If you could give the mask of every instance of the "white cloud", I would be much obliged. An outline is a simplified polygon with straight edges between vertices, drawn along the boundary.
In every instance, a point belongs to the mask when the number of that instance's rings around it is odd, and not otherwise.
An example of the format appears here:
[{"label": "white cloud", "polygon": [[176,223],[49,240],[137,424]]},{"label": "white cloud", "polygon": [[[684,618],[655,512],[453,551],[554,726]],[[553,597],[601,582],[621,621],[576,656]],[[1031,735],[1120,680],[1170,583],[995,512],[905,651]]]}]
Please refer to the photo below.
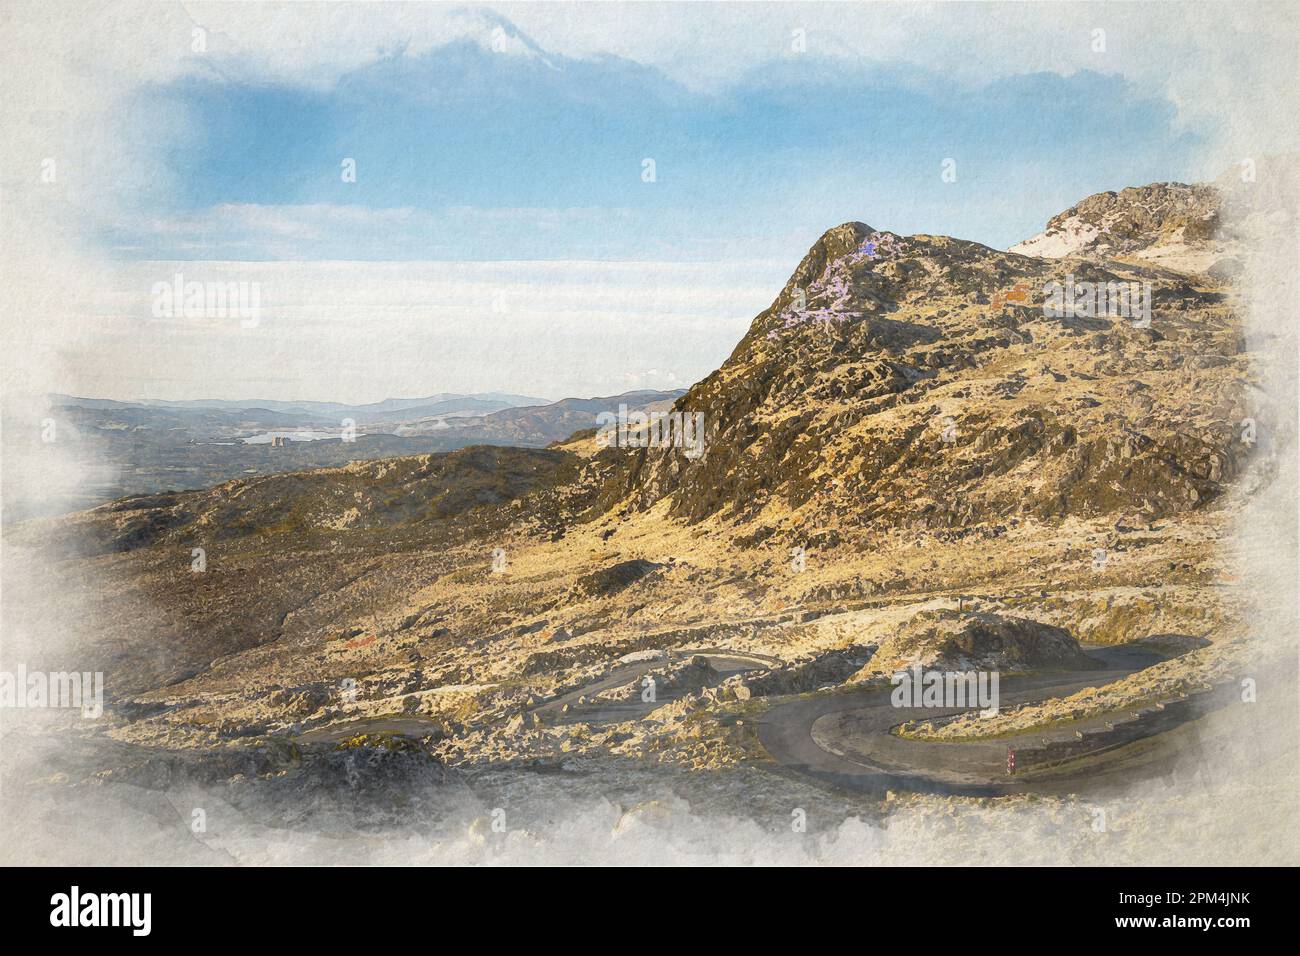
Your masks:
[{"label": "white cloud", "polygon": [[187,258],[345,258],[374,259],[395,258],[432,245],[437,238],[455,234],[462,247],[476,240],[489,240],[511,230],[543,231],[580,223],[598,224],[607,230],[627,222],[631,212],[617,207],[495,208],[456,206],[437,211],[407,207],[377,207],[331,204],[256,204],[224,203],[193,212],[164,217],[140,213],[120,213],[112,219],[113,234],[122,237],[109,244],[114,253],[147,248],[152,244],[185,254]]},{"label": "white cloud", "polygon": [[[69,289],[69,315],[53,374],[40,384],[46,390],[124,399],[208,397],[317,398],[360,402],[440,391],[503,390],[557,396],[623,392],[628,386],[673,388],[696,381],[722,362],[755,315],[776,296],[791,266],[784,262],[171,262],[117,262],[88,289]],[[256,327],[244,328],[237,319],[159,319],[152,315],[152,291],[157,283],[172,283],[178,273],[184,281],[258,283],[262,313]],[[651,369],[628,379],[626,369]]]},{"label": "white cloud", "polygon": [[[610,297],[553,302],[581,271],[546,275],[536,263],[531,281],[507,291],[530,304],[519,312],[522,332],[483,319],[477,304],[493,281],[480,275],[424,276],[425,288],[398,282],[383,293],[378,278],[335,267],[336,279],[298,280],[332,292],[295,307],[285,299],[280,316],[330,341],[291,336],[269,325],[274,348],[237,349],[237,358],[212,360],[211,342],[193,333],[141,334],[111,302],[149,287],[123,283],[120,268],[91,255],[79,227],[86,215],[105,221],[121,215],[120,197],[171,189],[166,169],[137,135],[168,142],[174,129],[121,133],[115,111],[141,85],[206,72],[327,87],[341,74],[397,49],[413,56],[460,36],[488,44],[500,21],[491,9],[415,4],[177,4],[110,2],[89,7],[10,1],[0,22],[6,60],[0,104],[0,215],[7,276],[0,288],[6,388],[46,387],[116,394],[192,394],[262,375],[281,383],[280,393],[334,394],[334,385],[360,401],[367,373],[401,388],[429,378],[465,387],[571,392],[621,380],[625,368],[659,368],[689,381],[715,365],[788,274],[790,261],[727,284],[700,274],[646,271],[621,283],[603,275]],[[1228,122],[1217,154],[1206,158],[1208,176],[1241,158],[1295,146],[1296,13],[1293,5],[1205,4],[682,5],[638,4],[499,6],[540,48],[569,56],[619,55],[655,66],[691,86],[721,88],[789,52],[790,30],[807,29],[808,53],[844,63],[906,63],[958,85],[1037,70],[1117,72],[1171,98],[1191,125],[1209,118]],[[185,221],[157,221],[150,228],[175,235],[194,255],[213,255],[213,236],[227,240],[220,254],[276,255],[337,217],[355,216],[358,232],[436,228],[409,210],[354,211],[344,207],[219,207]],[[1106,52],[1094,53],[1089,41],[1095,28],[1106,29]],[[56,182],[39,178],[46,158],[57,163]],[[205,52],[193,52],[195,28],[205,29]],[[523,38],[512,38],[506,49],[534,54]],[[552,211],[551,216],[588,215],[578,210]],[[672,365],[688,354],[691,368]]]}]

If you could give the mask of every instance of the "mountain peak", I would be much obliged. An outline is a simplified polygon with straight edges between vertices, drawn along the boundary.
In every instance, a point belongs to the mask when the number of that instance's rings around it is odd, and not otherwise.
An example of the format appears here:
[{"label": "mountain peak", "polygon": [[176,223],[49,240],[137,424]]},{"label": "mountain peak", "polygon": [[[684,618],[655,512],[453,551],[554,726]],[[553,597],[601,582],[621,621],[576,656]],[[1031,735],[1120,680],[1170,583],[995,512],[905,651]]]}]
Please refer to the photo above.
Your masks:
[{"label": "mountain peak", "polygon": [[853,220],[829,229],[811,246],[770,308],[756,318],[744,343],[761,338],[771,341],[781,340],[790,330],[802,327],[830,328],[896,310],[901,304],[944,295],[991,296],[1007,285],[1010,276],[1042,271],[1020,257],[973,242],[950,237],[919,234],[907,236],[877,229]]},{"label": "mountain peak", "polygon": [[[1245,451],[1234,435],[1246,362],[1237,347],[1238,330],[1217,284],[1135,259],[1058,260],[1009,252],[942,235],[898,235],[852,220],[829,229],[814,242],[770,307],[758,315],[727,361],[675,403],[675,410],[705,415],[706,451],[692,461],[676,448],[644,448],[616,475],[604,498],[640,508],[671,497],[670,512],[696,521],[712,516],[757,525],[747,536],[772,534],[782,527],[838,534],[855,525],[950,527],[1117,512],[1158,516],[1201,506],[1217,496]],[[1136,245],[1152,235],[1198,235],[1213,207],[1211,187],[1159,184],[1089,197],[1053,221],[1097,221]],[[1052,282],[1088,290],[1122,288],[1131,295],[1123,315],[1109,307],[1065,314],[1046,307],[1046,291]],[[1142,315],[1130,314],[1138,301],[1147,302]]]}]

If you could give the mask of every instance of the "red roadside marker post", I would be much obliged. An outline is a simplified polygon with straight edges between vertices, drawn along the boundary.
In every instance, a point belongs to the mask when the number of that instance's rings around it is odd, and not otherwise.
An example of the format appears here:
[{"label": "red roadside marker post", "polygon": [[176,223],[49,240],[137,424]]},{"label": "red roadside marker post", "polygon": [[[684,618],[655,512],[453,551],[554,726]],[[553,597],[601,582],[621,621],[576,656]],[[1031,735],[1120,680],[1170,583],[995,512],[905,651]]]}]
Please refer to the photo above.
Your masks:
[{"label": "red roadside marker post", "polygon": [[1008,747],[1007,754],[1007,774],[1011,775],[1015,773],[1016,760],[1014,748]]}]

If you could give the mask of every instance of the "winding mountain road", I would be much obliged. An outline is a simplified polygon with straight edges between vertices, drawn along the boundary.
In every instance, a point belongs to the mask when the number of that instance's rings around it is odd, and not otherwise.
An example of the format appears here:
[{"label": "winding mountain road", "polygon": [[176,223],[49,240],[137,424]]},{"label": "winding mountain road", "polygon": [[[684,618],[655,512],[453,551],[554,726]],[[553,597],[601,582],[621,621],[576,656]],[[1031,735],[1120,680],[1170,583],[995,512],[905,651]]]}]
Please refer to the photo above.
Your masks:
[{"label": "winding mountain road", "polygon": [[[776,705],[756,719],[759,740],[770,756],[787,771],[815,777],[838,786],[881,793],[894,788],[957,795],[990,796],[1024,792],[1055,792],[1075,789],[1098,773],[1098,763],[1119,749],[1101,745],[1081,755],[1085,758],[1073,767],[1020,766],[1016,775],[1007,774],[1007,748],[1046,755],[1048,745],[1071,746],[1081,732],[1114,730],[1115,724],[1103,716],[1057,728],[983,740],[956,742],[923,741],[891,732],[902,723],[919,719],[933,720],[965,710],[893,706],[890,689],[877,686],[796,699]],[[1097,669],[1006,677],[999,682],[1001,708],[1065,696],[1083,689],[1105,685],[1165,659],[1162,655],[1132,646],[1083,647],[1097,662]],[[1125,716],[1135,722],[1126,742],[1150,737],[1186,718],[1155,709]]]},{"label": "winding mountain road", "polygon": [[707,662],[711,672],[709,683],[716,684],[735,674],[771,667],[780,663],[778,659],[768,656],[713,649],[667,651],[662,655],[626,663],[612,669],[605,677],[535,707],[532,713],[547,723],[559,724],[583,722],[592,723],[609,723],[636,719],[689,692],[687,687],[658,687],[653,702],[643,701],[639,692],[625,700],[581,703],[582,698],[591,698],[605,690],[638,682],[646,675],[671,663],[698,657]]}]

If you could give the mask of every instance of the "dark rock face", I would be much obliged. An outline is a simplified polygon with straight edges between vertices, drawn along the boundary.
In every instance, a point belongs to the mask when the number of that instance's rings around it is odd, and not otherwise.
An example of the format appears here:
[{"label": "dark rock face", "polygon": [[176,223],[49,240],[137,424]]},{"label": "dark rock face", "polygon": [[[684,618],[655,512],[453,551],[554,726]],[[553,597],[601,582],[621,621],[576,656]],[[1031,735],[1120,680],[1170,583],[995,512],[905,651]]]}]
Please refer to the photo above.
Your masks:
[{"label": "dark rock face", "polygon": [[1064,629],[1032,620],[988,614],[975,614],[964,621],[957,633],[939,642],[939,655],[943,660],[997,661],[1009,668],[1040,669],[1044,668],[1085,669],[1097,666],[1080,649],[1077,641]]},{"label": "dark rock face", "polygon": [[617,563],[580,577],[574,586],[575,595],[582,598],[605,597],[616,594],[656,569],[659,565],[640,559],[636,559]]},{"label": "dark rock face", "polygon": [[868,665],[868,671],[875,677],[887,676],[917,666],[930,670],[966,671],[973,669],[1008,671],[1031,670],[1085,670],[1098,668],[1097,662],[1082,652],[1077,641],[1064,629],[1034,620],[988,612],[965,613],[950,609],[922,611],[886,639]]}]

